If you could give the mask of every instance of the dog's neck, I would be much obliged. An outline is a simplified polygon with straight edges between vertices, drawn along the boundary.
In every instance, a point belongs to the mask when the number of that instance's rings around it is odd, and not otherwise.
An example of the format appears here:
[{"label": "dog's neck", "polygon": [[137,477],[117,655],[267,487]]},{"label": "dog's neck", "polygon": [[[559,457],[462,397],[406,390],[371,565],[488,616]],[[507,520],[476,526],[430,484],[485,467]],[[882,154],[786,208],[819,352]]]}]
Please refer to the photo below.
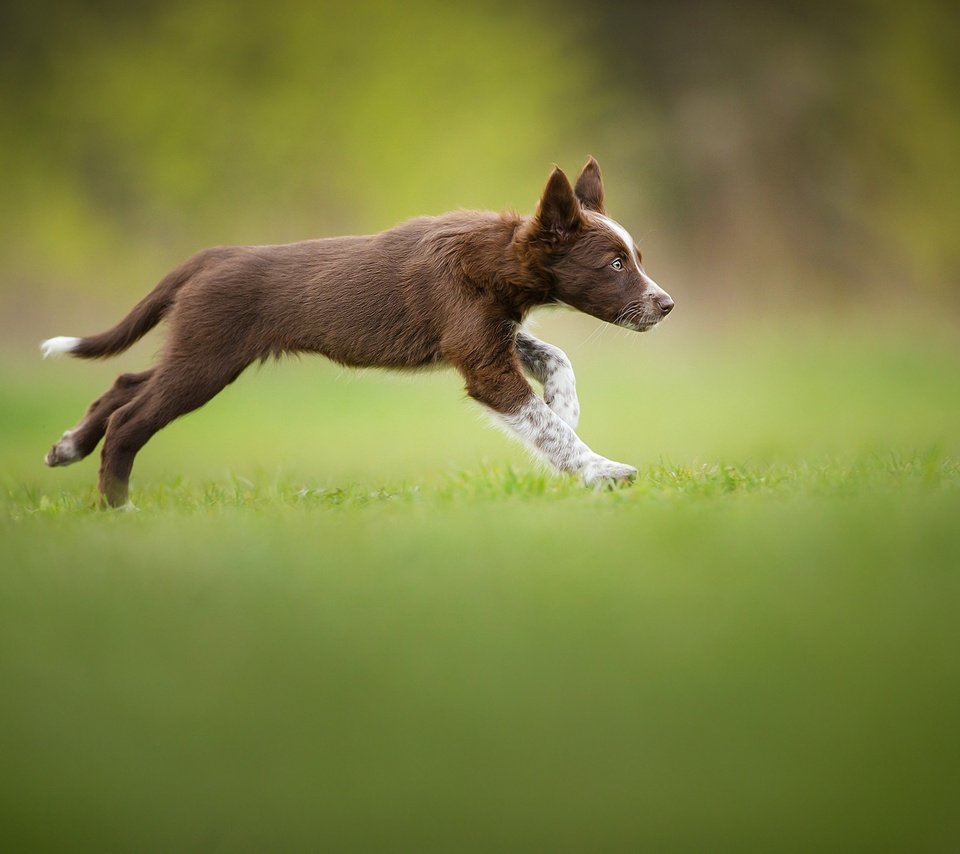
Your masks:
[{"label": "dog's neck", "polygon": [[529,238],[530,218],[511,213],[495,214],[463,213],[432,238],[437,246],[442,246],[442,254],[448,263],[457,265],[459,273],[474,290],[475,295],[485,297],[495,304],[507,319],[520,323],[532,308],[554,302],[552,295],[552,281],[543,273],[541,249],[533,245]]}]

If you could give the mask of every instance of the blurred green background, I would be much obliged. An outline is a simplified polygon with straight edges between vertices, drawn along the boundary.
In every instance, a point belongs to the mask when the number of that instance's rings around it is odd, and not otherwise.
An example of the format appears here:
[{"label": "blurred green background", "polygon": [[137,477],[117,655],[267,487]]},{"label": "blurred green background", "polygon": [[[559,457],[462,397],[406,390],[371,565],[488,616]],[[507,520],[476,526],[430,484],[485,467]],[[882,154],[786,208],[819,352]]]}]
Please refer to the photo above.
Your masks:
[{"label": "blurred green background", "polygon": [[[0,844],[5,850],[950,851],[960,849],[960,619],[960,240],[960,13],[954,2],[804,2],[394,3],[41,1],[0,7],[0,716]],[[162,328],[116,360],[40,362],[40,339],[104,330],[191,251],[218,243],[262,243],[379,230],[410,216],[462,207],[531,210],[554,162],[573,174],[591,153],[602,162],[610,212],[635,235],[650,271],[678,305],[658,331],[639,337],[566,312],[538,312],[534,329],[572,356],[583,406],[580,435],[599,452],[641,468],[634,488],[596,493],[541,472],[467,401],[456,375],[348,371],[314,358],[254,368],[206,407],[160,433],[139,456],[132,483],[136,515],[95,509],[96,457],[67,469],[44,470],[43,453],[120,371],[142,369],[162,344]]]},{"label": "blurred green background", "polygon": [[890,311],[957,303],[960,112],[957,5],[948,1],[807,3],[785,6],[760,2],[601,2],[584,9],[575,4],[311,2],[100,2],[77,4],[39,0],[5,6],[0,21],[2,207],[3,315],[8,319],[39,305],[74,309],[94,298],[120,310],[186,254],[215,243],[259,243],[382,229],[410,216],[462,207],[530,210],[553,162],[573,172],[592,152],[605,168],[612,211],[640,238],[655,273],[678,289],[687,316],[708,298],[717,307],[742,309],[759,295],[802,302],[853,297],[858,305],[897,294]]}]

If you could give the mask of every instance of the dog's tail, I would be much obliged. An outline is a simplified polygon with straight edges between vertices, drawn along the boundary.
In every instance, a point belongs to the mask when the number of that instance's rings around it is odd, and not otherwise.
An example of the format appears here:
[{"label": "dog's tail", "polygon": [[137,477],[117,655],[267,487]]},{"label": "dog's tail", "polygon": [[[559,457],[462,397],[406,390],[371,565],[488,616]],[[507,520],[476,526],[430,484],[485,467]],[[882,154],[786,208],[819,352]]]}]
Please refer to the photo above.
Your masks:
[{"label": "dog's tail", "polygon": [[141,300],[123,320],[110,330],[99,334],[80,338],[64,336],[59,336],[43,341],[40,346],[43,358],[68,353],[73,356],[88,359],[106,358],[124,351],[157,325],[173,306],[177,292],[197,271],[203,264],[206,253],[200,252],[169,274],[145,297]]}]

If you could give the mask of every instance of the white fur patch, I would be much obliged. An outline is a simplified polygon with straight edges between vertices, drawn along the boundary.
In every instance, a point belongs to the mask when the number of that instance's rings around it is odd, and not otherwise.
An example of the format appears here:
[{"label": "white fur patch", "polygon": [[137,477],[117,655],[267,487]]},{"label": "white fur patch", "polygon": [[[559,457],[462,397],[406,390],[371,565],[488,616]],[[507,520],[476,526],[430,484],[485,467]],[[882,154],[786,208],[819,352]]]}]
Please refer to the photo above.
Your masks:
[{"label": "white fur patch", "polygon": [[611,461],[595,453],[580,439],[572,428],[567,424],[539,398],[534,396],[516,413],[509,415],[500,415],[500,420],[522,439],[527,445],[559,470],[577,475],[586,485],[598,485],[611,482],[632,480],[637,473],[633,467]]},{"label": "white fur patch", "polygon": [[641,269],[641,274],[643,279],[646,293],[652,295],[653,297],[668,296],[665,290],[661,288],[658,284],[643,271]]},{"label": "white fur patch", "polygon": [[75,337],[59,336],[43,341],[40,346],[42,357],[45,358],[52,356],[56,357],[62,354],[72,352],[82,339]]},{"label": "white fur patch", "polygon": [[517,351],[525,370],[543,385],[544,401],[562,420],[572,428],[576,429],[580,412],[580,408],[576,390],[576,381],[572,366],[566,354],[558,347],[541,341],[528,333],[520,331],[517,336]]},{"label": "white fur patch", "polygon": [[80,459],[81,455],[77,448],[73,438],[81,423],[77,428],[64,432],[59,442],[54,445],[44,458],[44,464],[51,467],[68,465]]},{"label": "white fur patch", "polygon": [[572,428],[576,429],[579,420],[580,408],[575,386],[575,380],[572,371],[558,371],[547,375],[544,381],[544,401],[553,412]]},{"label": "white fur patch", "polygon": [[668,295],[651,277],[649,277],[643,269],[636,254],[635,243],[630,235],[623,226],[606,216],[592,212],[587,212],[589,216],[595,217],[597,221],[611,230],[625,245],[636,268],[644,282],[645,294],[655,298]]},{"label": "white fur patch", "polygon": [[607,216],[589,211],[589,215],[593,217],[602,224],[612,231],[619,240],[624,243],[630,257],[639,273],[643,274],[636,252],[634,240],[624,227]]}]

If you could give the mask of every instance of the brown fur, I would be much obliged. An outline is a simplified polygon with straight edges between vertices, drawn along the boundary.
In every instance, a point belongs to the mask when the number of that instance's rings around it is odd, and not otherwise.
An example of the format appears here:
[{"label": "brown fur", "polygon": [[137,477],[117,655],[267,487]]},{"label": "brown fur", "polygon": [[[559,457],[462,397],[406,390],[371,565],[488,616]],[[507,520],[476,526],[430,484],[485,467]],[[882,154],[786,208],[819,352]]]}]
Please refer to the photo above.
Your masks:
[{"label": "brown fur", "polygon": [[[72,352],[82,358],[106,358],[125,349],[165,317],[171,326],[161,361],[149,372],[122,375],[71,433],[75,456],[58,460],[54,446],[48,464],[64,464],[90,454],[105,434],[99,489],[110,506],[125,504],[134,457],[155,432],[181,415],[205,404],[253,362],[286,353],[319,353],[345,365],[403,368],[448,364],[462,372],[469,395],[501,414],[516,413],[533,393],[522,372],[516,345],[517,329],[532,307],[560,301],[613,323],[638,296],[636,275],[612,274],[610,258],[623,250],[608,230],[592,222],[587,211],[604,211],[600,169],[591,157],[573,190],[559,168],[552,173],[534,217],[468,211],[415,219],[378,234],[305,241],[286,245],[222,247],[201,251],[171,273],[111,331],[82,339]],[[670,307],[649,307],[650,321],[659,320]]]}]

